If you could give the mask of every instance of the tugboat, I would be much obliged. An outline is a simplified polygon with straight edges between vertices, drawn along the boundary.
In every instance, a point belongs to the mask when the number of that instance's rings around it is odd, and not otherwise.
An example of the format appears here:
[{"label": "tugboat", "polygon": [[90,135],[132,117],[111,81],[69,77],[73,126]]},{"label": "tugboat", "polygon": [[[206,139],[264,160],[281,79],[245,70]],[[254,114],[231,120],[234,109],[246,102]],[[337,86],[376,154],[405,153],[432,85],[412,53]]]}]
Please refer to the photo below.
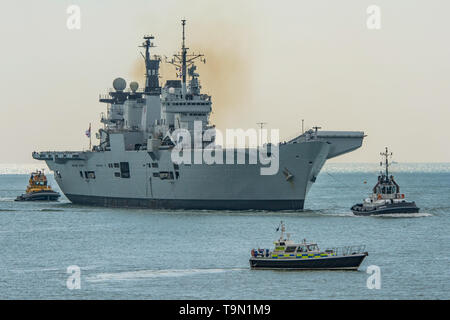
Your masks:
[{"label": "tugboat", "polygon": [[19,196],[14,201],[57,201],[60,196],[58,192],[53,191],[51,187],[48,183],[47,179],[43,171],[38,171],[31,173],[31,176],[29,180],[29,185],[27,186],[26,193]]},{"label": "tugboat", "polygon": [[300,243],[296,243],[290,240],[290,234],[287,234],[287,238],[284,238],[285,226],[282,220],[277,230],[281,229],[281,234],[279,239],[274,242],[275,246],[274,250],[264,249],[251,249],[250,265],[251,269],[275,269],[298,270],[357,270],[366,256],[368,256],[364,245],[332,248],[321,251],[317,243],[309,242],[305,239]]},{"label": "tugboat", "polygon": [[[419,209],[416,205],[414,201],[410,202],[406,201],[405,195],[400,193],[400,188],[398,184],[394,179],[393,175],[389,175],[389,156],[392,156],[392,152],[388,153],[388,148],[386,147],[385,152],[379,154],[385,158],[385,172],[380,173],[377,184],[373,187],[373,192],[369,197],[365,199],[363,203],[357,204],[351,207],[352,212],[356,215],[377,215],[397,213],[418,213]],[[383,162],[379,163],[382,167]]]}]

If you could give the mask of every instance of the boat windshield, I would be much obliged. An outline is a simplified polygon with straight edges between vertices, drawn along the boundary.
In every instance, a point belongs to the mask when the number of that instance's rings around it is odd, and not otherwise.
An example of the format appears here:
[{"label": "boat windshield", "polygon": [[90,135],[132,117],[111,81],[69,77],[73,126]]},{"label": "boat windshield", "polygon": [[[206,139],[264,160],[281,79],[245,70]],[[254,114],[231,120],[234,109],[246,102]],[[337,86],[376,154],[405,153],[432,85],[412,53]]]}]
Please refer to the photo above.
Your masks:
[{"label": "boat windshield", "polygon": [[294,252],[296,248],[296,246],[288,246],[285,251],[286,252]]},{"label": "boat windshield", "polygon": [[386,194],[393,194],[397,193],[397,189],[396,186],[392,185],[386,185],[388,186],[377,187],[377,193]]}]

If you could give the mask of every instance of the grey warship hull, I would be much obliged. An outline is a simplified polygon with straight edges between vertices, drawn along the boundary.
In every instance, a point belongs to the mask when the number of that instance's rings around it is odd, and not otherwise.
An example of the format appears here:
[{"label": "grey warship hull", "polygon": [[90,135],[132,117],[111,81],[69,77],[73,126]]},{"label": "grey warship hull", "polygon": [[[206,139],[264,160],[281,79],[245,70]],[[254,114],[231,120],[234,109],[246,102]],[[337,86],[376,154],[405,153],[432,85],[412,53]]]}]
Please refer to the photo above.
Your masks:
[{"label": "grey warship hull", "polygon": [[92,196],[76,195],[66,194],[67,198],[73,203],[86,205],[110,207],[139,208],[183,209],[186,210],[268,210],[272,211],[287,210],[302,210],[304,205],[304,200],[220,200],[209,200],[201,199],[193,200],[163,199],[145,199]]},{"label": "grey warship hull", "polygon": [[[360,148],[364,136],[363,132],[327,132],[323,131],[317,140],[304,141],[300,138],[279,146],[279,172],[274,175],[260,175],[260,164],[184,164],[176,165],[171,161],[170,150],[159,151],[157,155],[143,150],[115,152],[111,151],[93,152],[42,152],[33,154],[34,159],[45,160],[49,168],[55,172],[55,179],[61,190],[71,202],[78,204],[114,207],[132,207],[182,209],[228,210],[294,210],[303,209],[306,195],[327,159]],[[174,179],[161,179],[161,173],[167,173]],[[287,179],[284,169],[289,171],[291,178]],[[126,175],[122,168],[124,163],[127,168]]]}]

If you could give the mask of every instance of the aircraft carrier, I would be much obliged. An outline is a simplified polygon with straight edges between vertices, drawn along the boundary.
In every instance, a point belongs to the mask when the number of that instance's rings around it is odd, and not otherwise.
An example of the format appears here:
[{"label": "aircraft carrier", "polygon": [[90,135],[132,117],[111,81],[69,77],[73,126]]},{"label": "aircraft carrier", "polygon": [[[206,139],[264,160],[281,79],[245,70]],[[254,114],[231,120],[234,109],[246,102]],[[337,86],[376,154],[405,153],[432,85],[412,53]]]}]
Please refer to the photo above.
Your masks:
[{"label": "aircraft carrier", "polygon": [[[160,56],[152,55],[154,36],[145,36],[141,46],[145,52],[142,56],[145,61],[145,86],[140,90],[137,82],[131,82],[128,89],[124,78],[114,79],[113,87],[107,95],[100,97],[99,102],[107,104],[107,112],[100,117],[104,127],[95,134],[100,143],[90,147],[88,151],[53,151],[33,152],[32,158],[45,161],[52,171],[61,190],[71,202],[78,204],[117,207],[135,207],[181,209],[227,210],[303,210],[305,198],[326,160],[352,151],[360,147],[364,138],[364,133],[359,131],[323,131],[318,128],[308,130],[290,141],[279,143],[267,142],[261,147],[227,148],[216,143],[215,128],[208,120],[213,107],[211,96],[202,93],[195,63],[206,62],[203,55],[189,53],[185,43],[185,20],[182,20],[182,42],[181,51],[165,61],[176,66],[177,80],[167,80],[164,86],[160,85],[159,67],[162,60]],[[202,137],[210,137],[201,141],[200,150],[208,150],[215,161],[195,161],[199,148],[191,141],[181,139],[180,130],[195,134],[196,128]],[[178,149],[183,156],[193,156],[194,161],[174,161],[174,151]],[[256,162],[252,155],[259,155]],[[277,108],[277,112],[283,112],[282,108]],[[263,161],[270,158],[271,162]]]}]

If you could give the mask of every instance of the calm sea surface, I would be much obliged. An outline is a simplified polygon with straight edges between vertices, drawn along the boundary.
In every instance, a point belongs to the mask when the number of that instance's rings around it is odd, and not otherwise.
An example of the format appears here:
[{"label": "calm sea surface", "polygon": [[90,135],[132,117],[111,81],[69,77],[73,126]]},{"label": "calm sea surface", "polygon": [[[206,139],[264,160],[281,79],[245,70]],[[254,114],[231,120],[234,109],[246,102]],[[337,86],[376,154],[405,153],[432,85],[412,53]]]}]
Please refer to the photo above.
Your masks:
[{"label": "calm sea surface", "polygon": [[[57,203],[20,203],[12,200],[25,190],[29,174],[15,174],[21,171],[0,167],[0,287],[0,299],[286,299],[450,299],[450,164],[394,164],[392,168],[397,180],[408,199],[414,200],[421,209],[420,214],[394,215],[383,217],[356,217],[349,210],[350,206],[366,197],[377,178],[377,166],[369,164],[327,164],[308,196],[304,212],[245,211],[241,212],[215,211],[184,211],[117,209],[89,207],[73,205],[65,198]],[[298,240],[305,238],[317,242],[322,248],[354,244],[365,244],[369,255],[358,271],[277,271],[249,270],[249,250],[254,247],[271,248],[278,235],[275,230],[281,219],[285,222],[292,238]],[[81,272],[81,290],[69,290],[66,285],[68,266],[79,265]],[[366,268],[370,265],[379,266],[381,271],[381,289],[368,289]]]}]

